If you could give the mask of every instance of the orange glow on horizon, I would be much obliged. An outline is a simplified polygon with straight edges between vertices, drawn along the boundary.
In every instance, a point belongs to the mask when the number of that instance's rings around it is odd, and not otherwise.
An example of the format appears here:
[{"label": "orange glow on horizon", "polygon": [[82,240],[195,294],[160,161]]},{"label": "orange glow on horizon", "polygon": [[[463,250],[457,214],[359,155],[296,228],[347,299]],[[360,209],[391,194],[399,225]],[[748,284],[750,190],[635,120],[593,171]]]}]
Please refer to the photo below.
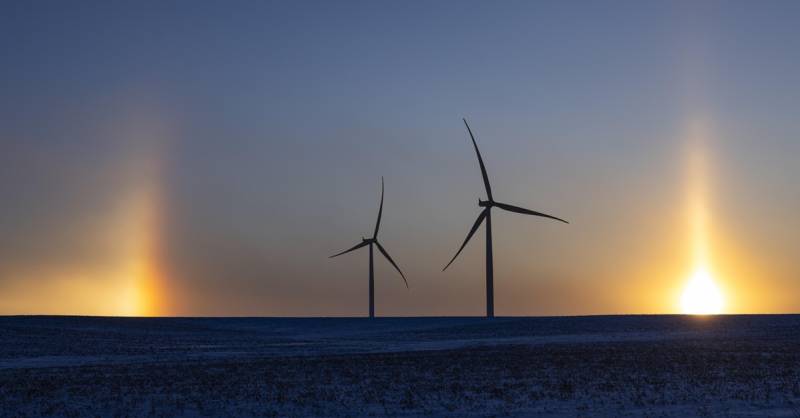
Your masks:
[{"label": "orange glow on horizon", "polygon": [[[165,314],[162,301],[164,290],[164,278],[161,272],[159,249],[161,215],[159,185],[152,179],[137,179],[132,186],[125,187],[118,205],[107,218],[98,219],[94,230],[86,230],[85,235],[73,238],[99,242],[96,252],[108,252],[102,260],[78,260],[68,263],[41,263],[13,272],[14,281],[5,284],[2,290],[6,298],[0,299],[0,309],[3,314],[64,315],[128,316],[152,316]],[[102,245],[109,247],[103,250]]]},{"label": "orange glow on horizon", "polygon": [[125,253],[127,258],[124,262],[120,276],[122,287],[117,315],[126,316],[154,316],[160,314],[160,278],[158,248],[158,233],[160,226],[159,190],[157,182],[152,179],[148,179],[141,184],[137,184],[128,204],[127,212],[123,218],[126,226],[123,230],[126,243]]},{"label": "orange glow on horizon", "polygon": [[114,136],[121,145],[109,171],[91,174],[110,177],[107,189],[87,190],[92,199],[85,212],[78,215],[67,211],[50,233],[54,238],[52,246],[28,260],[24,259],[0,272],[8,277],[1,285],[0,314],[130,316],[153,316],[169,314],[164,303],[166,285],[161,253],[164,206],[163,169],[166,141],[170,136],[165,123],[157,118],[133,118],[115,123],[108,135]]}]

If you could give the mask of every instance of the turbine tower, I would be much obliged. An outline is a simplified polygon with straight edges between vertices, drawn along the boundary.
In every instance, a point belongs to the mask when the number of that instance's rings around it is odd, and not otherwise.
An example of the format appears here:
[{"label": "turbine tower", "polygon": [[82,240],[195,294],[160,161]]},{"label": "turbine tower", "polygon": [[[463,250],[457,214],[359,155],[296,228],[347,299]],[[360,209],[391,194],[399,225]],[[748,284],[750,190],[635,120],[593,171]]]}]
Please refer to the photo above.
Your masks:
[{"label": "turbine tower", "polygon": [[486,220],[486,301],[487,311],[486,316],[490,318],[494,317],[493,273],[492,239],[491,218],[491,210],[494,206],[507,211],[523,214],[544,217],[567,223],[567,221],[550,215],[511,205],[495,201],[493,198],[491,188],[485,166],[473,135],[466,119],[463,119],[472,141],[481,171],[488,200],[484,201],[478,198],[478,206],[483,208],[461,246],[448,264],[444,267],[443,271],[449,267],[461,252],[484,220]]},{"label": "turbine tower", "polygon": [[381,221],[384,196],[384,181],[382,176],[381,179],[382,184],[381,193],[381,197],[379,211],[377,220],[372,238],[367,239],[362,237],[362,241],[351,248],[328,257],[333,258],[350,252],[365,246],[369,246],[369,317],[374,319],[374,276],[373,253],[373,246],[376,246],[381,253],[401,275],[407,288],[408,284],[404,275],[397,265],[377,239]]}]

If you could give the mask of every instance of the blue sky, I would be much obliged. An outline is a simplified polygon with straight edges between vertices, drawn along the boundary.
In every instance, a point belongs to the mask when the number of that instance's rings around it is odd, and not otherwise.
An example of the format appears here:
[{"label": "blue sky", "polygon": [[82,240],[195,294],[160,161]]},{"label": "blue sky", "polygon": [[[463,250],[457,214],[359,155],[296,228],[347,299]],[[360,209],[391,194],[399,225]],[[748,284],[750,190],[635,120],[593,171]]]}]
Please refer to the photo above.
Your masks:
[{"label": "blue sky", "polygon": [[[172,314],[355,315],[366,310],[366,253],[328,260],[327,255],[351,245],[371,231],[377,209],[380,176],[387,178],[383,243],[408,274],[411,291],[379,260],[376,293],[378,313],[394,315],[462,315],[483,313],[483,237],[479,234],[447,273],[439,271],[459,245],[477,213],[476,201],[482,194],[480,174],[461,119],[467,116],[477,137],[498,199],[570,219],[570,226],[508,214],[494,215],[495,277],[498,315],[672,312],[691,265],[686,211],[687,183],[686,156],[702,146],[708,169],[707,188],[717,277],[735,312],[796,311],[800,305],[784,295],[800,290],[797,262],[799,143],[800,5],[796,2],[434,2],[80,2],[9,2],[0,5],[0,151],[0,284],[2,313],[41,313],[61,291],[55,283],[76,275],[110,293],[116,288],[107,273],[126,256],[119,244],[129,236],[124,202],[143,188],[159,209],[151,250],[163,285],[159,312]],[[697,122],[707,128],[700,146],[686,134]],[[80,306],[80,292],[67,286],[67,294]]]}]

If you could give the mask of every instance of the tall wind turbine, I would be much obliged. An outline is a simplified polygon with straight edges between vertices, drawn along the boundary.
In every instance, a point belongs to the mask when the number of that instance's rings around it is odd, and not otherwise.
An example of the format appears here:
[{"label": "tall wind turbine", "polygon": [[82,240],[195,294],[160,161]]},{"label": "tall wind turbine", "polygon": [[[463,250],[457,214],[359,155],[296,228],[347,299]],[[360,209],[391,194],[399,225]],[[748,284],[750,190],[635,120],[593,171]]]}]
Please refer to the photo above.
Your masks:
[{"label": "tall wind turbine", "polygon": [[333,258],[355,250],[365,246],[369,246],[369,317],[374,319],[374,277],[373,254],[373,246],[376,246],[381,253],[392,265],[400,274],[404,281],[408,289],[408,284],[404,275],[397,265],[379,242],[377,238],[381,221],[384,196],[384,181],[382,176],[381,178],[382,184],[380,206],[377,220],[372,238],[367,239],[362,237],[362,242],[356,245],[351,248],[331,256],[328,258]]},{"label": "tall wind turbine", "polygon": [[483,208],[469,232],[463,243],[449,263],[444,267],[443,271],[447,269],[461,252],[484,220],[486,220],[486,293],[487,317],[494,317],[493,276],[492,238],[491,221],[491,210],[494,206],[507,211],[523,214],[544,217],[567,223],[567,221],[550,215],[511,205],[495,201],[493,198],[491,188],[485,166],[473,135],[465,118],[464,122],[467,128],[473,144],[481,171],[488,200],[484,201],[478,199],[478,206]]}]

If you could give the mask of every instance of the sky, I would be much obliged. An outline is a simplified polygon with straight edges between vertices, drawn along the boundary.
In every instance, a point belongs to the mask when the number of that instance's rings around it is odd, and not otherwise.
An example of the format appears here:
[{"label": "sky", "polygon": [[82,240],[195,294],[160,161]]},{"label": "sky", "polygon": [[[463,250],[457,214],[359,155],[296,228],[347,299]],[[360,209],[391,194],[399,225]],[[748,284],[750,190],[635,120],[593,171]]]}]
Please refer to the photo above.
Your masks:
[{"label": "sky", "polygon": [[485,312],[484,237],[482,228],[452,266],[442,273],[478,214],[477,199],[486,198],[474,152],[461,118],[467,118],[478,141],[497,200],[566,218],[570,224],[493,210],[495,309],[497,315],[570,315],[687,312],[685,294],[696,276],[713,288],[722,313],[783,313],[800,311],[800,163],[800,27],[800,2],[623,1],[619,2],[393,2],[11,1],[0,7],[0,314],[165,315],[196,316],[360,316],[367,312],[367,250],[328,259],[371,234],[377,214],[381,175],[387,184],[380,240],[408,277],[410,288],[376,252],[375,313],[388,316],[481,315]]}]

